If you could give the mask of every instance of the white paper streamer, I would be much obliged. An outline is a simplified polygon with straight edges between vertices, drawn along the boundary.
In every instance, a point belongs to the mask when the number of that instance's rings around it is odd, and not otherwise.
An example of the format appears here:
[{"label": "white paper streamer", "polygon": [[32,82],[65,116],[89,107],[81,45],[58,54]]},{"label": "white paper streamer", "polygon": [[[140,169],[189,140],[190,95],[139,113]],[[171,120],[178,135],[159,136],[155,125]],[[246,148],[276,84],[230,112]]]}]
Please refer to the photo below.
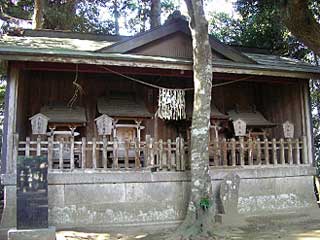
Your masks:
[{"label": "white paper streamer", "polygon": [[186,118],[185,105],[185,91],[181,89],[173,89],[161,88],[159,91],[158,113],[159,118],[167,120],[177,120],[184,119]]}]

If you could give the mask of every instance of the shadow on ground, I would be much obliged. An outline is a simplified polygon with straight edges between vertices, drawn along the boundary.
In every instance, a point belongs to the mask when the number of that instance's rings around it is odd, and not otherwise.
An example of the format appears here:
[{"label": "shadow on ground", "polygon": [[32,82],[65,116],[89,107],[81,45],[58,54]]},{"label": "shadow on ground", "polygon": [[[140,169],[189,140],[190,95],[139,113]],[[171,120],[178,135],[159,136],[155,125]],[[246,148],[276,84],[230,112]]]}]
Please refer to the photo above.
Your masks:
[{"label": "shadow on ground", "polygon": [[[298,215],[294,214],[275,216],[246,218],[241,226],[228,226],[220,225],[214,226],[214,231],[219,237],[215,239],[238,240],[258,239],[261,240],[273,240],[277,239],[288,240],[320,240],[320,211],[318,211],[319,217],[311,217],[306,214],[302,214]],[[136,239],[145,240],[165,240],[170,232],[170,230],[159,232],[153,232],[151,231],[147,232],[139,231],[139,229],[135,229],[130,233],[115,233],[111,232],[105,233],[93,233],[70,231],[61,231],[57,232],[57,240],[138,240]]]}]

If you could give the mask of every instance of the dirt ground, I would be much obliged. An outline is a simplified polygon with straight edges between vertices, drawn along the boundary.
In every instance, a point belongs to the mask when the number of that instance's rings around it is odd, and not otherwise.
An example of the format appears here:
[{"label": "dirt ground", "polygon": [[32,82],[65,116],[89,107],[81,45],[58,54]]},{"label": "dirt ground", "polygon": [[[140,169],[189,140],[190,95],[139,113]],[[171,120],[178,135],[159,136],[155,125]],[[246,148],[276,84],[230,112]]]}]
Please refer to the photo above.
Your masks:
[{"label": "dirt ground", "polygon": [[[264,217],[253,217],[244,219],[240,225],[232,226],[218,225],[214,226],[214,231],[217,236],[217,240],[224,239],[229,240],[246,240],[250,239],[273,240],[277,239],[286,240],[320,240],[320,210],[311,215],[307,214],[293,214]],[[165,240],[172,230],[168,230],[160,232],[156,232],[152,231],[144,232],[138,229],[131,229],[128,233],[118,232],[92,233],[76,231],[61,231],[57,232],[57,240],[138,240],[136,239],[145,240]]]}]

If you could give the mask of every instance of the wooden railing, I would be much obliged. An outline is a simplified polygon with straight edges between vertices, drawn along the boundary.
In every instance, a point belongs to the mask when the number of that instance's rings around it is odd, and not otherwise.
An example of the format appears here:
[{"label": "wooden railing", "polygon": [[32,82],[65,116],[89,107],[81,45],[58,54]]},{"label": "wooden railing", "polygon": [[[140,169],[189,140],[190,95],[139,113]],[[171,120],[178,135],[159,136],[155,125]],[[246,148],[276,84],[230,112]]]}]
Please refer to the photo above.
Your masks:
[{"label": "wooden railing", "polygon": [[210,166],[242,166],[265,165],[291,165],[308,164],[307,147],[307,141],[305,136],[300,139],[280,139],[278,140],[274,139],[270,140],[266,139],[262,140],[258,139],[249,139],[245,140],[241,138],[237,140],[233,138],[228,140],[224,139],[220,141],[215,141],[210,143],[209,146]]},{"label": "wooden railing", "polygon": [[[93,138],[89,141],[83,137],[80,142],[71,137],[67,140],[61,139],[55,142],[52,137],[48,137],[46,141],[39,137],[35,140],[31,141],[28,136],[25,141],[20,141],[16,140],[16,155],[21,156],[33,156],[47,155],[48,161],[49,169],[71,170],[78,169],[103,169],[107,170],[118,169],[136,169],[167,170],[184,171],[186,168],[186,155],[184,139],[180,138],[164,141],[162,140],[156,141],[148,135],[145,141],[119,141],[116,139],[109,141],[105,138],[99,139]],[[14,138],[18,139],[18,135]]]},{"label": "wooden railing", "polygon": [[[55,142],[51,136],[46,139],[39,137],[35,140],[31,140],[28,136],[24,141],[19,141],[19,135],[14,135],[14,159],[18,156],[35,156],[46,155],[48,158],[49,170],[57,169],[62,170],[87,169],[115,170],[122,169],[130,170],[149,169],[156,171],[166,170],[175,171],[183,171],[189,168],[189,144],[184,142],[184,138],[178,138],[174,140],[160,140],[156,141],[148,135],[145,141],[119,141],[116,139],[109,141],[105,138],[99,139],[92,138],[89,142],[85,137],[78,141],[71,137],[67,140],[61,139]],[[246,139],[245,141],[243,138],[214,141],[209,144],[209,154],[210,158],[209,165],[213,167],[227,167],[265,165],[291,165],[308,164],[306,136],[300,139],[260,140]]]}]

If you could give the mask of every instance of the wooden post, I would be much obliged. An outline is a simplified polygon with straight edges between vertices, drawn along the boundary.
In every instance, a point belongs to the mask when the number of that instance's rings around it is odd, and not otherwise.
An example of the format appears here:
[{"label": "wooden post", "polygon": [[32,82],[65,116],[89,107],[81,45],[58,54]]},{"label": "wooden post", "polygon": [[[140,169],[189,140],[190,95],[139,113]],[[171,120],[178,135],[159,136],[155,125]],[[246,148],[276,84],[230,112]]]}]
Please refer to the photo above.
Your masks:
[{"label": "wooden post", "polygon": [[222,156],[223,166],[227,166],[228,165],[227,158],[227,143],[225,138],[223,138],[221,145],[222,152]]},{"label": "wooden post", "polygon": [[30,156],[30,137],[26,137],[25,153],[25,156],[28,157]]},{"label": "wooden post", "polygon": [[253,143],[252,138],[249,138],[248,143],[248,163],[250,166],[253,165]]},{"label": "wooden post", "polygon": [[137,169],[141,167],[140,158],[140,148],[139,139],[137,138],[135,138],[135,168]]},{"label": "wooden post", "polygon": [[309,162],[308,159],[308,153],[307,142],[307,138],[308,137],[304,136],[302,138],[302,162],[303,164],[307,164]]},{"label": "wooden post", "polygon": [[150,138],[149,144],[148,149],[149,147],[149,153],[150,165],[153,166],[155,165],[154,152],[154,139],[152,138]]},{"label": "wooden post", "polygon": [[53,137],[51,136],[49,137],[48,138],[48,167],[49,169],[53,169],[53,147],[54,149],[53,141]]},{"label": "wooden post", "polygon": [[92,138],[92,165],[93,163],[92,167],[93,169],[97,169],[97,165],[96,150],[96,138]]},{"label": "wooden post", "polygon": [[103,137],[103,150],[102,148],[103,152],[103,160],[102,158],[103,162],[103,166],[105,170],[106,170],[108,166],[107,165],[107,143],[108,145],[107,140],[107,138],[104,134]]},{"label": "wooden post", "polygon": [[74,160],[74,137],[73,135],[70,139],[70,169],[73,170],[75,165]]},{"label": "wooden post", "polygon": [[85,169],[86,167],[86,138],[84,137],[82,137],[82,141],[81,152],[81,161],[82,159],[81,165],[82,169]]},{"label": "wooden post", "polygon": [[171,139],[168,139],[167,142],[167,166],[168,170],[171,170],[172,164],[173,166],[172,159],[172,151],[171,146],[172,142],[171,144]]},{"label": "wooden post", "polygon": [[272,146],[273,160],[273,164],[276,165],[278,164],[277,155],[277,149],[276,140],[274,137],[272,140]]},{"label": "wooden post", "polygon": [[119,168],[118,159],[118,140],[115,136],[113,144],[113,167],[114,169],[118,169]]},{"label": "wooden post", "polygon": [[214,162],[215,166],[219,166],[222,165],[221,152],[219,144],[219,139],[214,139]]},{"label": "wooden post", "polygon": [[231,162],[232,166],[236,166],[236,142],[234,138],[232,138],[231,141]]},{"label": "wooden post", "polygon": [[284,144],[284,140],[282,137],[280,140],[280,164],[284,165],[285,163],[285,151]]},{"label": "wooden post", "polygon": [[180,154],[180,142],[179,138],[180,137],[176,138],[176,160],[175,158],[176,162],[176,171],[180,171],[181,169]]},{"label": "wooden post", "polygon": [[14,134],[13,137],[13,150],[12,159],[11,172],[15,174],[17,171],[17,162],[19,147],[19,134]]},{"label": "wooden post", "polygon": [[244,145],[244,141],[243,137],[240,137],[240,165],[243,166],[245,165],[244,156],[245,147]]},{"label": "wooden post", "polygon": [[181,136],[180,141],[180,160],[181,166],[180,164],[181,170],[181,171],[185,171],[186,167],[185,160],[185,155],[184,144],[184,140]]},{"label": "wooden post", "polygon": [[298,166],[301,162],[300,161],[300,141],[299,139],[295,139],[295,155],[296,163]]},{"label": "wooden post", "polygon": [[159,141],[159,155],[158,155],[159,157],[158,162],[159,160],[159,170],[163,170],[161,169],[166,166],[165,161],[164,163],[163,150],[163,141],[161,138]]},{"label": "wooden post", "polygon": [[63,154],[64,140],[62,137],[59,141],[59,169],[62,170],[63,168],[64,163],[63,160]]},{"label": "wooden post", "polygon": [[267,138],[265,138],[264,141],[264,145],[265,149],[264,154],[265,152],[265,159],[266,165],[269,165],[270,164],[269,149],[269,143]]},{"label": "wooden post", "polygon": [[36,141],[37,142],[36,147],[36,156],[41,156],[41,136],[38,135]]},{"label": "wooden post", "polygon": [[129,151],[130,145],[128,139],[125,139],[124,143],[125,151],[124,150],[125,154],[125,169],[129,169]]},{"label": "wooden post", "polygon": [[149,167],[150,165],[150,160],[151,162],[150,158],[149,153],[150,135],[146,135],[145,139],[145,143],[144,154],[145,167]]},{"label": "wooden post", "polygon": [[256,143],[257,157],[257,164],[260,165],[261,165],[262,161],[261,160],[261,142],[259,138],[257,138]]},{"label": "wooden post", "polygon": [[3,148],[3,155],[5,155],[5,162],[1,162],[3,163],[2,168],[6,168],[7,173],[16,173],[16,159],[13,159],[15,154],[14,143],[15,139],[16,123],[17,115],[18,93],[18,85],[19,81],[20,71],[17,67],[12,66],[10,69],[6,90],[9,98],[6,98],[6,108],[4,125]]},{"label": "wooden post", "polygon": [[292,142],[290,138],[288,140],[288,161],[289,165],[292,165],[293,163],[293,153]]}]

